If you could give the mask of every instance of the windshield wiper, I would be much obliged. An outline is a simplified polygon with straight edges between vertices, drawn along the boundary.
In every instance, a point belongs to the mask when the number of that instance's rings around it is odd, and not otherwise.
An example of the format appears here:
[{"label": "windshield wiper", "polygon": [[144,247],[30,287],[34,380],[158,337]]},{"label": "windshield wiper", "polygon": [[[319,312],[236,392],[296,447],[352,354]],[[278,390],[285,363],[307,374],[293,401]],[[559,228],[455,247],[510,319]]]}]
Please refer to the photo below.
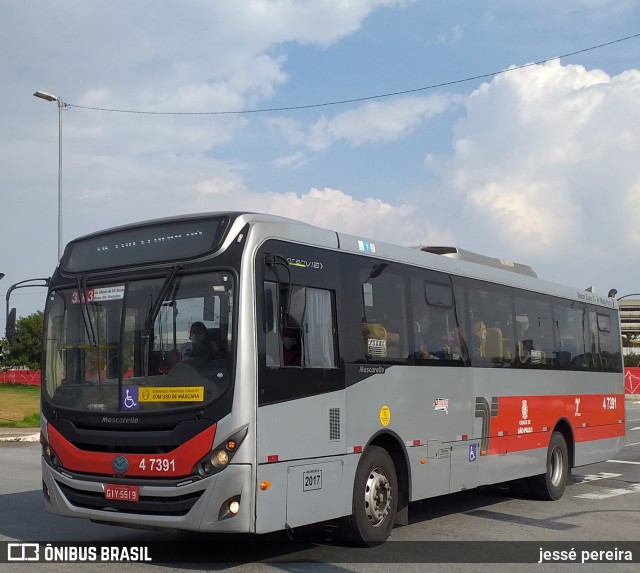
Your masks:
[{"label": "windshield wiper", "polygon": [[181,267],[173,266],[170,274],[166,277],[155,301],[151,304],[146,316],[144,326],[141,335],[143,346],[143,369],[145,381],[148,376],[148,361],[150,346],[150,340],[153,322],[156,316],[159,312],[166,295],[172,286],[175,279]]},{"label": "windshield wiper", "polygon": [[89,345],[94,348],[98,347],[96,336],[88,309],[86,297],[87,288],[86,281],[86,275],[81,277],[77,277],[77,289],[80,306],[85,328],[88,338]]}]

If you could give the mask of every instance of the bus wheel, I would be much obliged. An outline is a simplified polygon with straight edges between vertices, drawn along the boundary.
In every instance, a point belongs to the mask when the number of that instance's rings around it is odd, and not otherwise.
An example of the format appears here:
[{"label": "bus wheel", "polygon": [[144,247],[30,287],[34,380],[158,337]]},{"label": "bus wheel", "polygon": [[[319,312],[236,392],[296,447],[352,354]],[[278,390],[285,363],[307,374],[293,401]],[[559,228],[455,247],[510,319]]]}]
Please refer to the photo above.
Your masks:
[{"label": "bus wheel", "polygon": [[529,486],[533,495],[538,499],[552,501],[560,499],[564,492],[569,473],[569,466],[568,451],[566,441],[562,433],[558,432],[553,432],[547,452],[546,473],[529,478]]},{"label": "bus wheel", "polygon": [[343,534],[349,542],[361,546],[374,546],[383,543],[389,536],[394,525],[396,515],[398,495],[397,478],[393,462],[386,450],[376,446],[370,446],[362,455],[357,468],[354,485],[352,506],[353,514],[344,519]]}]

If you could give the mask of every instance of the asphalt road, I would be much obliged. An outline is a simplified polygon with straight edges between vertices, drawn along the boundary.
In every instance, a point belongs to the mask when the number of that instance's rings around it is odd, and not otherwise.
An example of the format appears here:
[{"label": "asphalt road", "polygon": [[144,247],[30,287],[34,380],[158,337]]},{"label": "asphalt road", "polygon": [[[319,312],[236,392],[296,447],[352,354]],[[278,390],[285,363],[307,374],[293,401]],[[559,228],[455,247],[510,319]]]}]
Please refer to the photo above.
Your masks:
[{"label": "asphalt road", "polygon": [[[520,551],[521,542],[533,542],[534,548],[554,548],[553,543],[563,543],[562,548],[580,550],[596,542],[610,551],[625,541],[636,541],[640,558],[640,403],[627,403],[627,446],[609,461],[574,470],[572,483],[561,500],[553,503],[514,498],[506,488],[491,487],[418,502],[410,506],[410,526],[395,529],[389,542],[380,550],[357,550],[343,546],[329,525],[297,529],[292,543],[284,533],[257,539],[246,536],[236,539],[211,535],[141,531],[93,524],[84,520],[66,519],[46,513],[43,508],[40,473],[40,446],[36,443],[1,443],[0,451],[0,541],[78,542],[159,546],[188,561],[189,552],[201,554],[204,549],[212,556],[212,563],[169,564],[145,563],[102,564],[98,563],[18,563],[0,564],[1,573],[41,571],[52,572],[152,572],[156,571],[213,570],[250,572],[275,570],[296,573],[306,571],[338,573],[350,571],[406,571],[413,573],[428,571],[492,572],[521,570],[555,571],[558,564],[468,563],[423,563],[454,552],[485,550],[486,561],[500,560],[500,551]],[[639,571],[640,565],[636,564],[611,564],[563,565],[562,571]],[[459,541],[475,542],[468,546]]]}]

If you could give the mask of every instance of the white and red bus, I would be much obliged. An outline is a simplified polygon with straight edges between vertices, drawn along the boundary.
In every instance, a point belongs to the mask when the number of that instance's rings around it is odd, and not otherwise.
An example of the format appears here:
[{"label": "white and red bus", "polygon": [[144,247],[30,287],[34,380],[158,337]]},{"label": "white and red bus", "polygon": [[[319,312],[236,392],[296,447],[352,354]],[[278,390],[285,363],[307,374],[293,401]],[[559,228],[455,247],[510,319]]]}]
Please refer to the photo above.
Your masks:
[{"label": "white and red bus", "polygon": [[284,218],[246,213],[211,213],[145,222],[99,232],[69,242],[49,285],[45,317],[42,396],[43,483],[46,509],[55,513],[110,524],[200,531],[262,533],[336,519],[347,537],[362,546],[384,542],[395,525],[407,524],[410,502],[507,480],[536,498],[553,501],[562,495],[571,468],[607,459],[624,444],[624,383],[618,314],[615,300],[539,280],[528,267],[443,248],[406,248],[327,230]]}]

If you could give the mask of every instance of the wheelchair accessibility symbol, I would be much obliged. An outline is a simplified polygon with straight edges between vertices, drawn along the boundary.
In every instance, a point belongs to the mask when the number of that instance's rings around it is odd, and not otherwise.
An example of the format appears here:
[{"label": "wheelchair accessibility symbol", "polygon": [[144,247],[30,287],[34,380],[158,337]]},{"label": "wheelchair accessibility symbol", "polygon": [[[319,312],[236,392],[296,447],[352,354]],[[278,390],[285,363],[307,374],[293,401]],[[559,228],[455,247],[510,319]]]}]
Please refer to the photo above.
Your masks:
[{"label": "wheelchair accessibility symbol", "polygon": [[122,408],[126,411],[135,410],[139,410],[138,388],[137,387],[133,388],[122,388]]},{"label": "wheelchair accessibility symbol", "polygon": [[469,447],[469,454],[468,458],[469,462],[475,462],[477,459],[477,444],[470,444]]}]

